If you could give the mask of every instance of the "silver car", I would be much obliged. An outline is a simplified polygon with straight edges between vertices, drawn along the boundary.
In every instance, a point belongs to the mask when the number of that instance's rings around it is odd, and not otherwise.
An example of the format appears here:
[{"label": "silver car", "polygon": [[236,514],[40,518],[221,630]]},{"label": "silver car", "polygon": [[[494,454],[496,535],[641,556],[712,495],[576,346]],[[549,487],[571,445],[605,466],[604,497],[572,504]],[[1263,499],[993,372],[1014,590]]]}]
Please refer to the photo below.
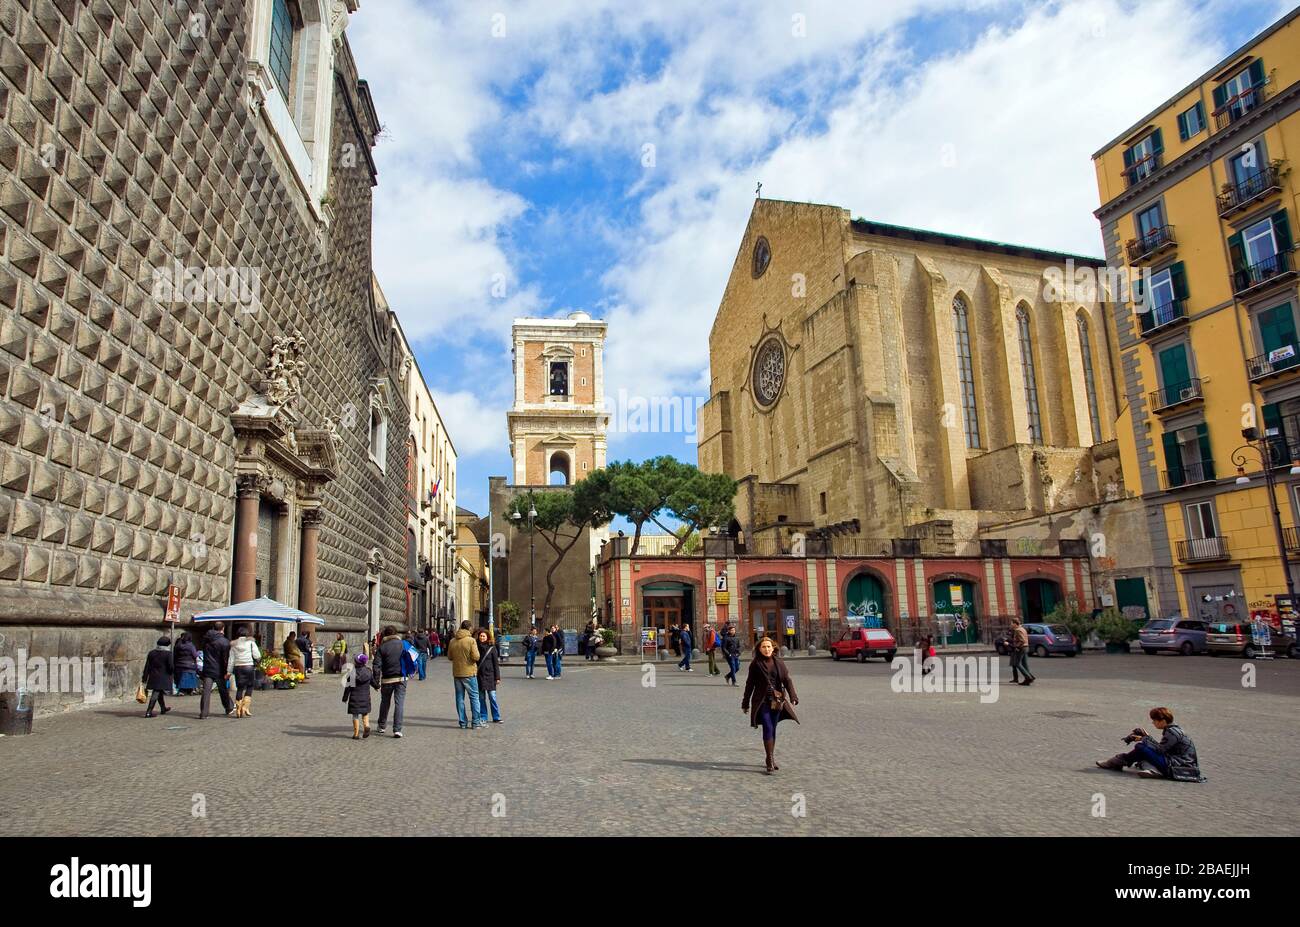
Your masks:
[{"label": "silver car", "polygon": [[1176,652],[1185,656],[1195,653],[1208,653],[1207,632],[1206,623],[1199,619],[1151,619],[1139,630],[1139,643],[1144,653],[1153,654],[1160,652]]}]

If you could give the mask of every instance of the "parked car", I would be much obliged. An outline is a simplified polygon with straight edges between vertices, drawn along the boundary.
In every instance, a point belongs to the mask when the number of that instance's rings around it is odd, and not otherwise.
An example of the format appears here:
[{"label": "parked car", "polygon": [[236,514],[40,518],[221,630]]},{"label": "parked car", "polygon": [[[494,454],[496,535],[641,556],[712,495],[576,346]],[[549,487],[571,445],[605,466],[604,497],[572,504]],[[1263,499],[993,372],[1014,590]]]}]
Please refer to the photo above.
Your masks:
[{"label": "parked car", "polygon": [[864,662],[869,657],[881,657],[887,662],[893,661],[897,648],[896,640],[888,630],[876,628],[851,628],[846,630],[839,640],[831,643],[830,648],[832,659],[837,661],[846,657],[855,657],[860,662]]},{"label": "parked car", "polygon": [[[1058,624],[1052,625],[1037,623],[1024,624],[1029,637],[1029,652],[1036,657],[1047,657],[1053,654],[1064,654],[1072,657],[1081,651],[1081,643],[1067,626]],[[994,642],[995,648],[999,654],[1006,655],[1009,651],[1010,629],[1000,635]]]},{"label": "parked car", "polygon": [[1164,651],[1176,652],[1185,655],[1208,652],[1206,622],[1199,619],[1150,619],[1139,631],[1139,643],[1144,653],[1149,655]]},{"label": "parked car", "polygon": [[[1250,623],[1212,623],[1208,625],[1206,638],[1210,655],[1235,654],[1251,659],[1259,653],[1261,648],[1255,642]],[[1295,638],[1276,629],[1270,628],[1270,640],[1267,646],[1268,651],[1295,659],[1300,657]]]}]

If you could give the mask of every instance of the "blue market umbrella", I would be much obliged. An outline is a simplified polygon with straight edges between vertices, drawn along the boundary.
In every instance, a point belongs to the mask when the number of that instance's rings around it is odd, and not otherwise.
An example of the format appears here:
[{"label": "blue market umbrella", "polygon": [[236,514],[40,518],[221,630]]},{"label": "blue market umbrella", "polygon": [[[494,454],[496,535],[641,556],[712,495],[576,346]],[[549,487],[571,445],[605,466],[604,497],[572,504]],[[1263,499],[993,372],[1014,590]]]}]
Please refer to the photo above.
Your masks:
[{"label": "blue market umbrella", "polygon": [[324,625],[325,620],[267,597],[262,597],[193,616],[196,623],[223,621],[269,622],[285,622]]}]

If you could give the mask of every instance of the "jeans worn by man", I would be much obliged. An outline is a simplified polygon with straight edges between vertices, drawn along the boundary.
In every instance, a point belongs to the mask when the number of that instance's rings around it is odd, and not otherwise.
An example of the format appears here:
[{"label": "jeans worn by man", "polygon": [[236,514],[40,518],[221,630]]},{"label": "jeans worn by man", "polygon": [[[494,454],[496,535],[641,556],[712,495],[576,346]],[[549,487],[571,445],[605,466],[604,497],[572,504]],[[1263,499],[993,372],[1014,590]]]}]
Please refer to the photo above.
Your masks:
[{"label": "jeans worn by man", "polygon": [[420,651],[418,655],[418,679],[423,682],[426,678],[428,655],[427,651]]},{"label": "jeans worn by man", "polygon": [[394,711],[393,718],[393,730],[395,735],[401,734],[403,725],[404,703],[406,692],[406,679],[398,682],[384,683],[381,687],[381,703],[378,724],[378,729],[381,734],[385,731],[386,723],[391,705]]},{"label": "jeans worn by man", "polygon": [[[466,728],[471,722],[475,727],[484,726],[485,720],[480,723],[481,707],[481,695],[479,689],[477,677],[473,676],[454,677],[454,691],[459,724],[460,728]],[[465,704],[466,695],[469,700],[469,714],[467,719]]]}]

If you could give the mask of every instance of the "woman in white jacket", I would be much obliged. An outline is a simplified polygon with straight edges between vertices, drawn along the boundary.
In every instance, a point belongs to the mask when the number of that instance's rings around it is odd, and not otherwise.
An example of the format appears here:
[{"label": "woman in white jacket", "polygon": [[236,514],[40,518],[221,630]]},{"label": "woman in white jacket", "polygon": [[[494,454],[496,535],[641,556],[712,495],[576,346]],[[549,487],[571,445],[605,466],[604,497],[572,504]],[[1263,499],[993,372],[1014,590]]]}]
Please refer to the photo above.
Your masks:
[{"label": "woman in white jacket", "polygon": [[248,626],[240,626],[237,630],[237,638],[231,643],[228,661],[227,672],[234,675],[237,687],[236,700],[236,717],[251,717],[251,693],[255,680],[256,666],[263,656],[250,634]]}]

